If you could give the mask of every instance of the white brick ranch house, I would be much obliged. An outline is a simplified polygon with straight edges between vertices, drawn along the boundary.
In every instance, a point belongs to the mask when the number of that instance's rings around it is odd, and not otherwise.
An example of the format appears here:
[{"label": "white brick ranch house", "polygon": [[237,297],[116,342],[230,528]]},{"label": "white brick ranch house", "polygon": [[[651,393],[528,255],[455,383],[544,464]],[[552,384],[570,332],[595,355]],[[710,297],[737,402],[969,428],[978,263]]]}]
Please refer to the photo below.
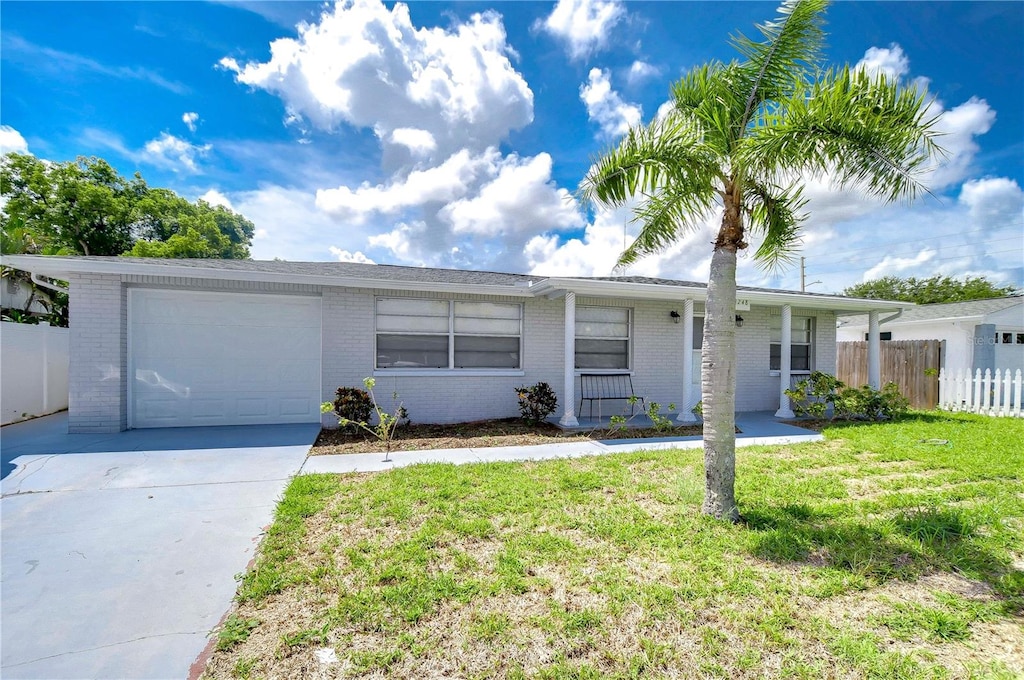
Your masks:
[{"label": "white brick ranch house", "polygon": [[[575,424],[581,373],[630,373],[636,393],[661,404],[676,403],[680,420],[693,419],[689,409],[700,400],[699,376],[704,284],[637,277],[576,278],[328,262],[139,259],[119,257],[55,257],[16,255],[3,257],[3,264],[69,282],[71,346],[69,429],[73,432],[108,432],[133,428],[321,421],[319,402],[331,400],[338,386],[361,386],[365,376],[376,377],[378,397],[386,403],[397,392],[415,422],[455,422],[517,415],[516,387],[546,381],[558,392],[560,423]],[[869,313],[876,321],[873,342],[877,354],[877,316],[908,304],[827,295],[739,287],[737,311],[737,411],[772,410],[788,416],[789,404],[780,391],[795,377],[816,370],[835,372],[837,313]]]}]

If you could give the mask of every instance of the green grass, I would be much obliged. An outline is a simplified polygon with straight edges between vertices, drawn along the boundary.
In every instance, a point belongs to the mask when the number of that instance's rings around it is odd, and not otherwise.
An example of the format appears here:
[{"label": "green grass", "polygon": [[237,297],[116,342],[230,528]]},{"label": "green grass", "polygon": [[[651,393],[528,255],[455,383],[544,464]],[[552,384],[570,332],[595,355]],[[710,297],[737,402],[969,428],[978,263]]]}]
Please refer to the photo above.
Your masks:
[{"label": "green grass", "polygon": [[[261,648],[259,674],[290,676],[311,665],[314,646],[335,647],[344,675],[376,674],[414,678],[423,667],[456,677],[623,678],[687,676],[695,672],[708,677],[853,677],[892,678],[1011,677],[1024,672],[1024,664],[988,642],[987,629],[1018,620],[1024,610],[1024,538],[1024,421],[941,414],[915,414],[900,422],[831,427],[824,443],[740,450],[736,484],[744,523],[727,525],[699,514],[703,478],[701,451],[670,451],[523,464],[421,465],[376,475],[298,477],[288,489],[254,567],[240,580],[240,616],[260,616],[261,626],[213,658],[209,677],[226,677]],[[286,618],[297,607],[312,615],[312,624],[296,632]],[[950,666],[967,649],[976,655]]]}]

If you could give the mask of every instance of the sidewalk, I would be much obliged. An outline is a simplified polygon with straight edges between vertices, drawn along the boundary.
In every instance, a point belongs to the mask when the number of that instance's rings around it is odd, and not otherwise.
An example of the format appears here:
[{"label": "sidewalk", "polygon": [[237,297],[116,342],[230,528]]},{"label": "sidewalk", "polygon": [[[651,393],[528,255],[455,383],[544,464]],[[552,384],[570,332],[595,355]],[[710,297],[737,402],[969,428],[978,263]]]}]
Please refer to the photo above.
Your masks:
[{"label": "sidewalk", "polygon": [[[390,461],[384,462],[384,453],[309,456],[299,474],[376,472],[423,463],[439,463],[460,464],[490,462],[521,462],[625,453],[634,451],[699,448],[703,445],[701,436],[624,439],[527,446],[442,449],[392,452]],[[777,445],[821,441],[824,437],[819,433],[779,422],[770,412],[737,413],[737,427],[743,432],[737,435],[737,447],[765,445]]]}]

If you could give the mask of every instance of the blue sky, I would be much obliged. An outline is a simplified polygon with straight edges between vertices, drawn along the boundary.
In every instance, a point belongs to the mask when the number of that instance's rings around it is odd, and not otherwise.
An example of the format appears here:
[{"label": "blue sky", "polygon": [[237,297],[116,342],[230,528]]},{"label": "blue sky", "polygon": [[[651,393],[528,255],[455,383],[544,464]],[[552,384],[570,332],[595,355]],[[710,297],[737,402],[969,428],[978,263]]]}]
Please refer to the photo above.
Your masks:
[{"label": "blue sky", "polygon": [[[126,175],[139,170],[150,184],[229,206],[256,222],[253,257],[298,260],[343,260],[558,274],[609,275],[625,240],[636,231],[626,211],[587,213],[572,197],[593,156],[610,146],[630,123],[650,120],[666,100],[671,83],[694,64],[735,57],[727,38],[775,15],[776,4],[765,2],[414,2],[407,5],[364,1],[356,3],[147,3],[3,2],[0,6],[0,145],[60,162],[82,154],[104,157]],[[839,2],[829,9],[829,62],[882,71],[930,89],[949,157],[929,175],[934,194],[907,205],[883,206],[854,192],[834,189],[825,178],[812,181],[804,245],[810,291],[830,292],[878,276],[982,275],[1001,283],[1024,287],[1024,47],[1024,4],[1016,2]],[[699,226],[667,252],[636,264],[626,273],[706,280],[714,223]],[[766,275],[748,256],[741,259],[739,277],[743,284],[799,288],[799,268]]]}]

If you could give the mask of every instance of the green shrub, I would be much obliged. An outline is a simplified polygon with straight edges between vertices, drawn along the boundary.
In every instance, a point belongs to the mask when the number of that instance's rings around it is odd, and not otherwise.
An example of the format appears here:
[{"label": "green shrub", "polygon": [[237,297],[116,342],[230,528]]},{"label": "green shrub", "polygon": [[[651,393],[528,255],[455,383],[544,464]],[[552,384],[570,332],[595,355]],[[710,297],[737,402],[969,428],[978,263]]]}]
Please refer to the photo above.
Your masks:
[{"label": "green shrub", "polygon": [[897,385],[892,382],[886,384],[882,390],[876,390],[867,385],[858,388],[848,387],[834,376],[823,372],[816,371],[784,393],[792,400],[796,413],[819,419],[825,418],[831,405],[833,419],[850,420],[876,420],[896,418],[906,413],[909,408],[909,401],[901,394]]},{"label": "green shrub", "polygon": [[[353,387],[339,387],[336,391],[336,398],[333,403],[333,412],[339,417],[339,421],[344,420],[354,423],[365,422],[369,420],[373,409],[373,404],[370,394],[366,391]],[[353,425],[344,425],[348,428]]]},{"label": "green shrub", "polygon": [[532,386],[521,386],[516,389],[521,417],[527,424],[536,424],[542,422],[557,409],[557,398],[553,390],[547,382],[539,382]]},{"label": "green shrub", "polygon": [[901,394],[897,385],[890,381],[880,390],[876,390],[868,385],[857,388],[848,387],[840,391],[835,402],[835,407],[837,416],[844,419],[862,419],[875,420],[896,418],[906,413],[909,408],[909,401]]},{"label": "green shrub", "polygon": [[[346,401],[345,408],[358,409],[362,417],[358,419],[350,418],[338,412],[338,402],[325,402],[321,404],[321,413],[327,413],[333,410],[337,414],[340,427],[351,427],[357,430],[362,430],[376,438],[384,445],[386,450],[385,461],[388,461],[394,440],[397,427],[404,421],[408,423],[408,411],[400,401],[391,414],[378,405],[373,390],[376,380],[370,376],[362,380],[366,391],[350,388],[338,388],[339,400],[344,390],[346,396],[352,396],[351,400]],[[369,423],[371,412],[377,416],[377,424]],[[363,395],[370,406],[362,411]],[[393,399],[398,401],[398,393],[394,392]]]},{"label": "green shrub", "polygon": [[834,376],[820,371],[815,371],[807,378],[800,381],[790,389],[786,390],[785,394],[791,399],[798,414],[809,416],[816,419],[823,419],[828,411],[829,406],[834,405],[838,396],[838,392],[844,388],[845,384]]}]

